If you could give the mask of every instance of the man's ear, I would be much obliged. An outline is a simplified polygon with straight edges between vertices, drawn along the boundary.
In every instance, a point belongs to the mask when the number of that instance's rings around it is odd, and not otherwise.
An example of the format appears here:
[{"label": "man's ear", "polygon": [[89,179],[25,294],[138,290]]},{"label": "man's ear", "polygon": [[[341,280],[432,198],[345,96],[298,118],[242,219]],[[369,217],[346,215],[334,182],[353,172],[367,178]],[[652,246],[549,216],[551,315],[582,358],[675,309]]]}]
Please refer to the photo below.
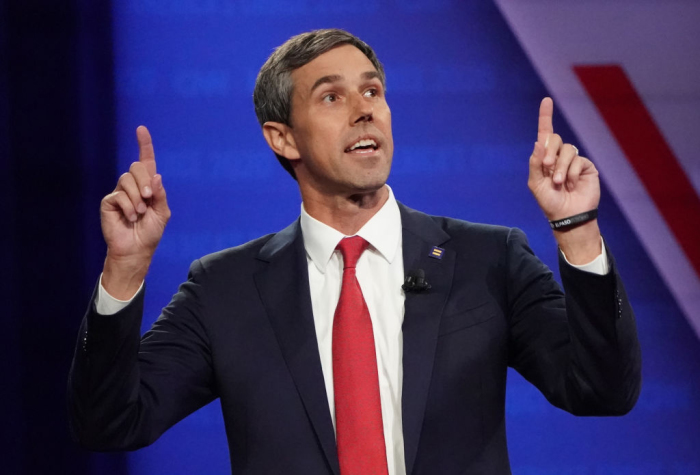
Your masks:
[{"label": "man's ear", "polygon": [[290,160],[296,160],[300,158],[300,154],[296,147],[295,141],[289,126],[283,123],[268,121],[263,124],[263,134],[269,146],[275,153],[284,157]]}]

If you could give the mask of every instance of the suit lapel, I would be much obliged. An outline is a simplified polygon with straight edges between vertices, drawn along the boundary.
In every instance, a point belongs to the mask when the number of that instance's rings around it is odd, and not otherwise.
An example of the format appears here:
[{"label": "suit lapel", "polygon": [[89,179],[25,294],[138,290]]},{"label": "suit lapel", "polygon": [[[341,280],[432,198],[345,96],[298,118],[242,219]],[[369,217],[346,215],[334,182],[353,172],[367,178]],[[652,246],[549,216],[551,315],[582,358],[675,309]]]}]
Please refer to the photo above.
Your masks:
[{"label": "suit lapel", "polygon": [[[267,268],[256,274],[255,281],[285,360],[327,460],[335,475],[340,474],[335,437],[331,419],[320,360],[311,305],[306,257],[299,222],[297,221],[268,241],[260,251],[258,258],[268,263]],[[403,329],[403,372],[402,415],[406,468],[408,475],[412,472],[417,452],[432,373],[441,315],[451,288],[456,254],[447,248],[440,260],[430,257],[431,249],[448,241],[449,237],[430,217],[399,204],[402,219],[404,268],[406,272],[422,268],[431,289],[422,293],[406,293]]]},{"label": "suit lapel", "polygon": [[339,475],[339,466],[334,432],[331,419],[320,360],[310,297],[307,263],[299,221],[277,234],[264,245],[259,254],[258,259],[268,262],[268,266],[255,276],[256,284],[287,365],[328,462],[335,475]]},{"label": "suit lapel", "polygon": [[441,315],[451,288],[455,262],[455,252],[446,248],[440,260],[429,256],[434,246],[439,246],[449,240],[449,236],[428,216],[400,205],[403,233],[403,249],[404,269],[406,273],[418,269],[424,269],[426,281],[432,286],[428,291],[420,293],[406,293],[403,329],[403,370],[402,415],[405,457],[407,474],[411,474],[416,457],[432,373],[434,361]]}]

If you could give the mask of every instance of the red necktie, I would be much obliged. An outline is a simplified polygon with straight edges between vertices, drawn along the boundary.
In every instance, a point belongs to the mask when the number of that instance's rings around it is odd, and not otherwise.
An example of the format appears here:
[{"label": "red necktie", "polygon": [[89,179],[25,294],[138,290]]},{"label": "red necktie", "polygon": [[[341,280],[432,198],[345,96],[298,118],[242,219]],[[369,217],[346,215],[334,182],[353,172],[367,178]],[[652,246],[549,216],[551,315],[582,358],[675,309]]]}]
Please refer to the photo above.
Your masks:
[{"label": "red necktie", "polygon": [[387,475],[388,471],[382,419],[376,356],[372,324],[367,306],[357,279],[355,269],[358,259],[370,243],[358,236],[342,239],[337,248],[343,256],[344,268],[340,296],[334,317],[332,345],[336,425],[336,436],[341,475]]}]

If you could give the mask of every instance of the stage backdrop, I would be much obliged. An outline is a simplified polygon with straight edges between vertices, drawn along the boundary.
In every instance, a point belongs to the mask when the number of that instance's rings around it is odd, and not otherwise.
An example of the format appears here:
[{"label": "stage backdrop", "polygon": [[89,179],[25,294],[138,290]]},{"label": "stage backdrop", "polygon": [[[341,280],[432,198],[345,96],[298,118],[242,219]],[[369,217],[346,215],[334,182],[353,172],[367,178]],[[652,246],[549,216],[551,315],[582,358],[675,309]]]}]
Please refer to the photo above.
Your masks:
[{"label": "stage backdrop", "polygon": [[[173,214],[149,275],[144,330],[150,326],[185,276],[192,259],[281,229],[297,217],[301,200],[293,180],[284,172],[264,143],[252,107],[252,92],[256,73],[273,48],[293,35],[309,29],[335,27],[347,29],[372,45],[385,65],[395,140],[394,166],[389,182],[401,202],[424,211],[475,221],[522,227],[536,252],[550,267],[556,268],[556,247],[547,223],[527,189],[528,158],[536,137],[538,101],[556,91],[556,78],[543,82],[514,31],[534,34],[523,38],[555,47],[562,39],[583,45],[597,37],[602,48],[618,40],[615,26],[636,11],[634,2],[617,2],[617,15],[607,29],[546,10],[528,17],[527,28],[511,28],[496,4],[485,0],[366,0],[361,2],[192,0],[126,0],[113,5],[119,174],[138,156],[133,130],[141,123],[150,128]],[[601,166],[604,187],[600,218],[602,230],[617,260],[638,318],[644,358],[644,386],[638,406],[625,418],[576,418],[548,405],[544,398],[515,372],[509,373],[507,419],[512,466],[515,475],[700,474],[700,345],[684,313],[639,240],[611,190],[634,176],[608,174]],[[229,462],[219,403],[215,402],[180,423],[150,447],[129,455],[130,474],[228,474]],[[576,136],[570,127],[574,117],[555,116],[555,130],[598,163],[597,136]],[[664,89],[655,99],[660,104],[672,104],[687,99]],[[667,29],[687,28],[691,38],[698,22],[682,21],[663,25]],[[577,2],[588,9],[603,8],[600,2]],[[517,10],[507,18],[518,26]],[[698,87],[687,96],[698,100]],[[561,36],[550,34],[555,25]],[[698,167],[697,155],[689,160]]]}]

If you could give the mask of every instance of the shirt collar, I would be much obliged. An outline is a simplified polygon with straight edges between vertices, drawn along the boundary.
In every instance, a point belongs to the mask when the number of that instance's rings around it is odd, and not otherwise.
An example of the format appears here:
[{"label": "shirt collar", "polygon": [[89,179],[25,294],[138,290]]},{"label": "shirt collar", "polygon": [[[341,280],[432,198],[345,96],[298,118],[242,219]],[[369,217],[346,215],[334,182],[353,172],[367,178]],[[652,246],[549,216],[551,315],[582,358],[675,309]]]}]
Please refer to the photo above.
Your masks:
[{"label": "shirt collar", "polygon": [[[356,234],[368,241],[372,247],[390,263],[395,259],[401,240],[401,218],[399,209],[391,188],[387,185],[389,196],[386,202],[380,209]],[[310,216],[305,210],[302,202],[300,221],[306,252],[321,273],[325,273],[325,269],[341,239],[347,236]]]}]

